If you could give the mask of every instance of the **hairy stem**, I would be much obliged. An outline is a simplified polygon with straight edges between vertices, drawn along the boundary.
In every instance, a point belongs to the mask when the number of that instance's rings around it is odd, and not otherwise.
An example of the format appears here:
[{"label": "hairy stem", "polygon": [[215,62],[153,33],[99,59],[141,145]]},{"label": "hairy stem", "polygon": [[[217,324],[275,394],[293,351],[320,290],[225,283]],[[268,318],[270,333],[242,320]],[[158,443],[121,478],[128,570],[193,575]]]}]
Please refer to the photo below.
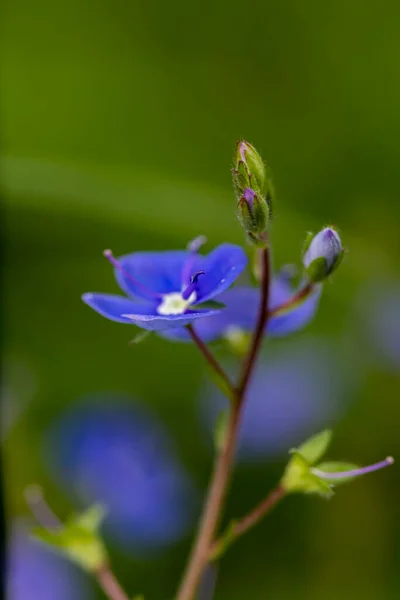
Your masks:
[{"label": "hairy stem", "polygon": [[[234,527],[225,534],[222,534],[212,545],[210,551],[209,560],[215,560],[224,552],[226,548],[260,522],[275,506],[278,502],[284,498],[286,491],[280,484],[275,488],[258,504],[244,517],[235,523]],[[226,543],[224,538],[228,538]]]},{"label": "hairy stem", "polygon": [[175,600],[193,600],[205,568],[209,561],[209,554],[220,519],[230,480],[235,452],[240,419],[248,384],[259,352],[268,317],[268,308],[270,273],[269,251],[268,247],[262,251],[262,267],[261,300],[257,324],[249,351],[244,363],[242,373],[237,387],[233,389],[229,380],[222,369],[203,342],[198,337],[192,328],[188,327],[190,334],[214,370],[228,382],[230,387],[233,391],[233,403],[223,448],[217,457],[206,501],[200,521],[198,532],[181,585]]}]

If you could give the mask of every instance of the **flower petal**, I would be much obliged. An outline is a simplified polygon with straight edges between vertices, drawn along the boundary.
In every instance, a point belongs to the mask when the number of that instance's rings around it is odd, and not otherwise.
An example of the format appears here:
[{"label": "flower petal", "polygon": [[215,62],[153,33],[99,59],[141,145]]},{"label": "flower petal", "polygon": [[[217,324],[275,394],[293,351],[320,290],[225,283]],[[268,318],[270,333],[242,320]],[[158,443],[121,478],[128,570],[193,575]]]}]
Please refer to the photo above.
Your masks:
[{"label": "flower petal", "polygon": [[247,262],[247,257],[243,249],[239,246],[231,244],[221,244],[206,257],[198,256],[193,262],[193,271],[204,271],[204,274],[199,279],[196,287],[197,291],[197,303],[203,302],[215,297],[227,289],[236,279],[246,266]]},{"label": "flower petal", "polygon": [[87,293],[82,296],[82,300],[97,312],[103,316],[111,320],[123,323],[132,324],[132,319],[125,316],[127,314],[138,313],[142,315],[156,314],[156,303],[138,303],[121,296],[111,294]]},{"label": "flower petal", "polygon": [[[226,308],[215,316],[197,321],[194,328],[204,342],[210,342],[223,337],[231,327],[236,327],[250,333],[256,324],[260,301],[260,289],[255,287],[236,287],[219,295],[216,299],[225,304]],[[320,285],[308,298],[287,313],[271,318],[268,324],[268,334],[272,337],[284,336],[303,328],[313,317],[317,308],[321,290]],[[270,297],[270,310],[285,302],[295,293],[287,276],[279,273],[271,282]],[[165,338],[181,341],[190,341],[190,337],[186,329],[173,329],[160,334]]]},{"label": "flower petal", "polygon": [[127,317],[131,323],[139,327],[152,331],[160,331],[178,328],[183,328],[198,319],[202,320],[217,314],[219,310],[204,310],[200,311],[190,311],[183,314],[166,316],[155,314],[127,314],[123,317]]},{"label": "flower petal", "polygon": [[181,277],[184,265],[190,254],[188,251],[169,251],[167,252],[138,252],[122,256],[117,259],[120,265],[120,269],[116,268],[115,273],[117,281],[124,292],[131,296],[136,296],[151,300],[154,300],[155,294],[164,294],[181,291]]}]

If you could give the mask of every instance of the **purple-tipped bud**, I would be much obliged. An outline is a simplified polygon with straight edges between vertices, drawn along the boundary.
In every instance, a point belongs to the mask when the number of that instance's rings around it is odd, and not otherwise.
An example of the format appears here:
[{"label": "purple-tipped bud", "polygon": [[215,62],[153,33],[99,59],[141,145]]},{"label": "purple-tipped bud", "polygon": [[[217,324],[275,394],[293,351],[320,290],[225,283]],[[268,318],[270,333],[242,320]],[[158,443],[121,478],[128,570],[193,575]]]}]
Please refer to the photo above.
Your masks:
[{"label": "purple-tipped bud", "polygon": [[305,251],[303,257],[303,263],[307,274],[311,282],[320,282],[333,272],[340,263],[343,256],[343,250],[340,238],[337,232],[332,227],[326,227],[314,236],[310,235],[306,242]]},{"label": "purple-tipped bud", "polygon": [[242,196],[239,200],[237,206],[237,215],[244,229],[250,236],[252,240],[262,240],[263,235],[267,228],[269,220],[269,208],[266,202],[253,190],[249,188],[245,188]]},{"label": "purple-tipped bud", "polygon": [[253,146],[245,141],[237,141],[234,162],[234,167],[232,171],[233,177],[233,182],[238,202],[243,196],[246,189],[254,190],[255,193],[270,206],[272,202],[274,195],[271,174],[269,169]]}]

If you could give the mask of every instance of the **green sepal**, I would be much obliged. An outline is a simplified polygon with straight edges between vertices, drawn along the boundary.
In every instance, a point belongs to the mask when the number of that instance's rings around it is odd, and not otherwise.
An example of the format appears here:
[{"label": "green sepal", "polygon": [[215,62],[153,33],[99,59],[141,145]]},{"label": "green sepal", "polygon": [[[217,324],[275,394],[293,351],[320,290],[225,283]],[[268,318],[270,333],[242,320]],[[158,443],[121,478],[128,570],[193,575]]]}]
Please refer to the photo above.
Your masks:
[{"label": "green sepal", "polygon": [[196,304],[195,306],[196,310],[209,309],[221,309],[226,308],[226,304],[213,300],[209,300],[200,304]]},{"label": "green sepal", "polygon": [[142,342],[148,338],[153,332],[151,331],[146,330],[142,330],[131,340],[130,340],[129,344],[134,345],[138,344]]},{"label": "green sepal", "polygon": [[307,232],[306,237],[306,238],[303,244],[302,255],[304,255],[307,251],[314,237],[314,233],[312,232]]},{"label": "green sepal", "polygon": [[[318,471],[328,473],[337,473],[343,471],[350,471],[355,470],[359,468],[359,466],[352,463],[337,461],[328,461],[317,464],[313,469],[314,474],[318,475]],[[335,485],[335,486],[341,484],[354,480],[355,476],[345,476],[342,478],[336,478],[330,482]]]},{"label": "green sepal", "polygon": [[49,546],[55,551],[67,557],[85,570],[92,572],[98,569],[107,562],[107,552],[98,532],[105,515],[104,507],[100,505],[94,505],[81,514],[73,516],[62,526],[59,529],[50,531],[44,528],[35,528],[32,533],[33,537],[37,540]]},{"label": "green sepal", "polygon": [[265,249],[268,245],[268,243],[264,235],[258,236],[250,232],[247,235],[248,241],[253,245],[260,249]]},{"label": "green sepal", "polygon": [[292,450],[291,452],[296,452],[302,455],[302,456],[309,465],[313,465],[323,457],[327,450],[331,442],[332,436],[332,430],[327,429],[310,437],[298,448]]},{"label": "green sepal", "polygon": [[320,256],[312,261],[306,269],[306,273],[308,277],[311,282],[316,283],[323,281],[333,270],[328,270],[327,266],[327,262],[324,257]]},{"label": "green sepal", "polygon": [[332,485],[312,473],[310,465],[300,453],[296,451],[292,451],[292,456],[286,468],[283,476],[281,480],[281,484],[288,493],[294,493],[317,494],[328,498],[332,496]]},{"label": "green sepal", "polygon": [[342,251],[337,255],[336,259],[333,264],[329,272],[329,274],[333,273],[339,266],[343,260],[345,252],[345,251],[343,248]]}]

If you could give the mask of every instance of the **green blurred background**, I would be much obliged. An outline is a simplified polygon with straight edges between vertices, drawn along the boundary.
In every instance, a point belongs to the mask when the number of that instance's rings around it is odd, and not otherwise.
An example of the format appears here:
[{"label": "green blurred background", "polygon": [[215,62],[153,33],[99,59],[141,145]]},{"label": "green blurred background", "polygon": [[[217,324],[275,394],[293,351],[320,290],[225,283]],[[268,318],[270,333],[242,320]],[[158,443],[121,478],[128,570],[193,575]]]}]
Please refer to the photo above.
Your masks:
[{"label": "green blurred background", "polygon": [[[155,337],[136,347],[128,346],[132,331],[94,315],[79,299],[85,290],[117,291],[101,252],[110,246],[117,255],[140,249],[181,248],[196,235],[204,232],[213,246],[223,240],[241,243],[243,235],[235,218],[230,168],[235,140],[242,136],[252,142],[272,165],[278,194],[277,216],[272,233],[276,263],[298,262],[305,231],[332,222],[339,226],[349,253],[331,285],[327,283],[319,313],[307,331],[345,340],[350,371],[366,366],[346,417],[337,426],[331,456],[367,464],[390,454],[400,457],[398,372],[373,359],[364,339],[360,293],[398,277],[400,250],[399,222],[400,156],[400,7],[391,0],[324,3],[299,1],[170,3],[165,2],[89,1],[8,0],[1,23],[1,123],[4,257],[3,278],[4,366],[23,364],[35,380],[34,400],[15,418],[4,439],[6,450],[5,482],[10,516],[27,514],[23,499],[24,486],[34,481],[44,485],[51,505],[63,518],[72,508],[51,480],[43,464],[42,438],[49,425],[77,396],[110,388],[130,393],[151,405],[174,435],[180,456],[200,488],[205,486],[211,461],[200,438],[196,393],[205,369],[195,349],[168,343]],[[291,498],[229,553],[221,570],[216,600],[310,599],[387,600],[400,597],[399,479],[396,467],[341,489],[330,503],[312,498]],[[172,597],[189,545],[188,538],[151,560],[117,556],[116,569],[127,588],[144,592],[147,599]],[[238,471],[227,512],[240,515],[278,479],[285,457]],[[21,395],[29,384],[20,373],[12,383]]]}]

